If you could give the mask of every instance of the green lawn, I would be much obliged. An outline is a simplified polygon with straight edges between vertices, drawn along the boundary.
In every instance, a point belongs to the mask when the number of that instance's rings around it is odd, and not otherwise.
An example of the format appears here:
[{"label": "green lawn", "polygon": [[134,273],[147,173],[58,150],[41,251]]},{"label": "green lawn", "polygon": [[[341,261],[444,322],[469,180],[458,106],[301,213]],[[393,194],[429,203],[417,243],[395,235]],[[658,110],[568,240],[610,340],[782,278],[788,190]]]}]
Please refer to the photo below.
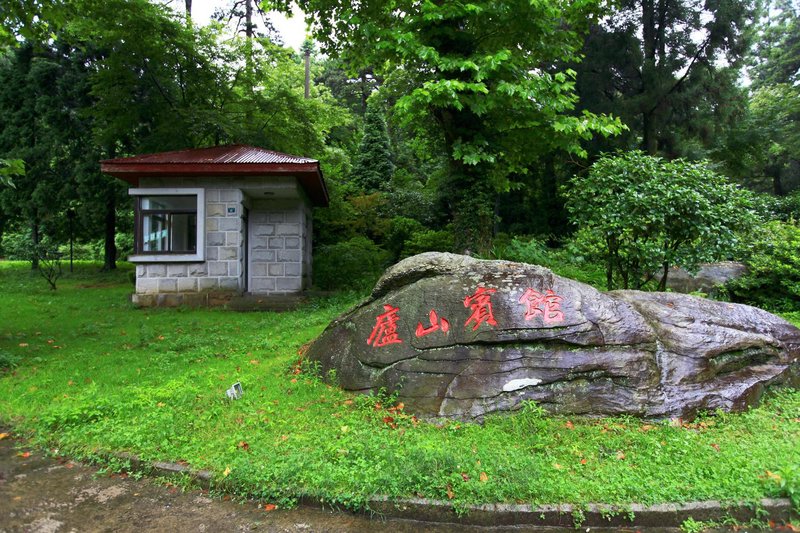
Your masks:
[{"label": "green lawn", "polygon": [[[134,310],[127,298],[132,289],[128,267],[111,274],[98,274],[96,265],[79,265],[75,274],[60,280],[58,291],[47,290],[46,282],[21,263],[0,263],[0,364],[13,363],[11,369],[0,370],[0,421],[46,448],[80,458],[94,458],[113,451],[133,453],[147,460],[185,461],[195,468],[213,471],[218,488],[289,504],[301,494],[357,508],[373,495],[452,499],[455,505],[489,502],[628,504],[711,499],[748,500],[800,493],[800,392],[786,390],[771,394],[764,406],[741,415],[708,416],[689,425],[645,422],[629,418],[586,420],[547,417],[534,406],[515,416],[490,418],[484,425],[423,423],[392,407],[390,401],[347,395],[306,372],[293,373],[300,348],[318,334],[331,319],[357,300],[354,296],[321,300],[293,313],[238,313],[221,310]],[[229,403],[224,392],[237,379],[244,387],[244,399]]]}]

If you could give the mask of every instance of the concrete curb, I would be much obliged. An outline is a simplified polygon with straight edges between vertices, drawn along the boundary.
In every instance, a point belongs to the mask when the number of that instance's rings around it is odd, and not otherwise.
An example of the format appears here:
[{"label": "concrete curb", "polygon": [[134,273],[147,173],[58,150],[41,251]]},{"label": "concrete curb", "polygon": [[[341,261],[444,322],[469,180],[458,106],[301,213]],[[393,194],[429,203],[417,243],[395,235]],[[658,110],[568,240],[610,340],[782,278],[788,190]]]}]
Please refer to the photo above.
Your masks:
[{"label": "concrete curb", "polygon": [[[704,522],[734,519],[740,523],[748,522],[755,519],[783,524],[800,517],[793,511],[790,499],[762,499],[758,503],[709,501],[671,504],[615,506],[599,504],[575,505],[567,504],[555,505],[493,504],[469,505],[460,509],[464,512],[457,512],[452,502],[419,498],[395,500],[384,496],[377,496],[367,501],[367,507],[363,513],[375,513],[383,517],[440,523],[449,523],[476,526],[530,526],[576,528],[607,528],[611,527],[646,528],[679,528],[683,522],[690,518]],[[117,454],[117,458],[128,460],[153,473],[164,476],[183,475],[191,477],[202,487],[208,489],[213,479],[213,473],[204,470],[196,471],[184,465],[161,462],[145,463],[134,457]],[[301,505],[318,508],[324,504],[318,499],[306,496],[299,499]]]},{"label": "concrete curb", "polygon": [[[720,522],[731,519],[744,523],[755,519],[783,524],[800,519],[793,509],[789,499],[763,499],[758,502],[732,502],[710,501],[650,505],[632,504],[623,507],[599,504],[574,505],[570,504],[553,505],[487,504],[463,506],[457,513],[453,502],[420,498],[394,500],[384,496],[377,496],[367,501],[367,508],[361,513],[422,522],[445,523],[475,526],[532,526],[560,528],[678,528],[689,518],[704,522]],[[212,472],[205,470],[195,470],[186,465],[167,462],[149,462],[127,453],[102,454],[107,460],[128,462],[132,471],[144,472],[149,475],[166,477],[189,476],[203,489],[211,488],[214,476]],[[320,508],[326,506],[319,499],[302,495],[298,502],[304,506]]]},{"label": "concrete curb", "polygon": [[595,528],[622,527],[651,528],[680,527],[685,520],[692,518],[697,521],[721,521],[732,518],[741,523],[756,519],[773,521],[777,523],[789,522],[793,516],[791,502],[787,499],[762,499],[758,505],[743,503],[725,503],[717,501],[693,502],[674,504],[615,506],[595,504],[580,505],[543,505],[489,504],[466,506],[462,515],[457,515],[451,503],[437,500],[415,499],[392,501],[387,498],[375,498],[367,503],[371,510],[385,516],[432,522],[444,522],[480,526],[508,526],[517,525],[572,528],[577,526]]}]

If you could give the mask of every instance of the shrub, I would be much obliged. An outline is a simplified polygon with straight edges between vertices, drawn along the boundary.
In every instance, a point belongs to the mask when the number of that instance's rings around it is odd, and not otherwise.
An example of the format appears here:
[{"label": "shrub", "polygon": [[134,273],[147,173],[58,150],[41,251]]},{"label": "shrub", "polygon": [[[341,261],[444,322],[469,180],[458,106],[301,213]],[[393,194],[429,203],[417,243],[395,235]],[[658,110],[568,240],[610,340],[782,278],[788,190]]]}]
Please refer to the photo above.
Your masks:
[{"label": "shrub", "polygon": [[403,259],[420,253],[432,251],[445,252],[451,252],[454,247],[454,239],[452,231],[446,230],[424,230],[412,234],[406,242],[401,255]]},{"label": "shrub", "polygon": [[[31,260],[33,247],[30,232],[4,233],[0,249],[0,255],[9,260]],[[104,255],[104,239],[96,239],[89,241],[77,241],[73,243],[73,259],[78,260],[95,261],[102,260]],[[115,237],[115,243],[117,247],[117,260],[124,260],[133,253],[133,235],[128,233],[117,233]],[[70,251],[69,242],[60,244],[57,248],[65,260],[68,260]],[[48,242],[47,237],[42,242]]]},{"label": "shrub", "polygon": [[8,260],[31,260],[33,251],[33,244],[29,232],[20,232],[16,233],[7,233],[2,236],[2,256]]},{"label": "shrub", "polygon": [[398,216],[391,219],[389,229],[386,236],[385,242],[385,246],[392,255],[392,259],[396,260],[400,258],[408,240],[416,233],[425,232],[425,228],[419,221],[406,217]]},{"label": "shrub", "polygon": [[599,260],[606,266],[606,287],[641,288],[652,279],[660,276],[659,289],[664,290],[670,265],[678,264],[690,270],[701,262],[717,260],[729,254],[738,244],[737,232],[753,225],[756,217],[751,208],[750,195],[711,170],[706,163],[681,160],[668,161],[636,151],[600,157],[586,176],[575,176],[564,190],[572,223],[593,235],[584,239],[588,243],[601,243],[600,247],[593,246]]},{"label": "shrub", "polygon": [[750,247],[749,254],[745,261],[749,269],[748,273],[739,279],[730,281],[727,286],[733,301],[750,304],[774,311],[791,311],[800,309],[800,229],[796,224],[777,221],[771,221],[761,226],[750,234]]},{"label": "shrub", "polygon": [[315,285],[324,290],[355,289],[361,290],[370,288],[377,280],[388,263],[389,259],[389,253],[379,247],[367,237],[359,236],[343,242],[319,247],[315,252],[313,270]]},{"label": "shrub", "polygon": [[601,288],[605,281],[605,276],[602,266],[587,260],[583,255],[579,246],[574,241],[570,241],[561,248],[550,248],[543,242],[535,238],[514,237],[507,245],[496,244],[493,253],[494,258],[539,265],[553,270],[556,274]]}]

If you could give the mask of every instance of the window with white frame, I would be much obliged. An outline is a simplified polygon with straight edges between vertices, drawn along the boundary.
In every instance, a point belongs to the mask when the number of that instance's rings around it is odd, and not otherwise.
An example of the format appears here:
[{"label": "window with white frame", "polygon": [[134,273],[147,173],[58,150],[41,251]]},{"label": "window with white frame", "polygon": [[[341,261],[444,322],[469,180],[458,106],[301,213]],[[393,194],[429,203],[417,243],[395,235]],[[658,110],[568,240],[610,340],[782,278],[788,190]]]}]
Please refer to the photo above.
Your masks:
[{"label": "window with white frame", "polygon": [[137,261],[203,261],[203,242],[204,198],[203,189],[154,189],[130,189],[130,194],[136,197],[135,224],[135,254],[130,260]]}]

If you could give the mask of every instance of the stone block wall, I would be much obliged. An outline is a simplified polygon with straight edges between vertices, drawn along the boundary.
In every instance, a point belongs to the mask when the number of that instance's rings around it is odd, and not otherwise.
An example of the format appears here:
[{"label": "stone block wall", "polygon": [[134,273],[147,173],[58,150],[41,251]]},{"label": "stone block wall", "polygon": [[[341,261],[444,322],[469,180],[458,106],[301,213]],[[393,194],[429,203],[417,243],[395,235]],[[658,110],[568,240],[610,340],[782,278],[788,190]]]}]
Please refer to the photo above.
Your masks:
[{"label": "stone block wall", "polygon": [[299,292],[307,286],[304,282],[304,272],[310,270],[305,261],[305,244],[306,224],[303,201],[299,199],[291,201],[260,201],[252,203],[249,217],[250,275],[248,291],[254,293],[265,293],[286,294]]},{"label": "stone block wall", "polygon": [[182,179],[151,178],[142,180],[140,188],[175,187],[201,187],[205,189],[205,261],[194,263],[139,263],[136,268],[136,290],[132,300],[139,305],[209,305],[223,303],[232,296],[245,291],[264,294],[287,294],[299,292],[310,285],[311,266],[311,210],[303,199],[285,200],[252,200],[243,193],[242,188],[253,188],[253,181],[214,178]]}]

